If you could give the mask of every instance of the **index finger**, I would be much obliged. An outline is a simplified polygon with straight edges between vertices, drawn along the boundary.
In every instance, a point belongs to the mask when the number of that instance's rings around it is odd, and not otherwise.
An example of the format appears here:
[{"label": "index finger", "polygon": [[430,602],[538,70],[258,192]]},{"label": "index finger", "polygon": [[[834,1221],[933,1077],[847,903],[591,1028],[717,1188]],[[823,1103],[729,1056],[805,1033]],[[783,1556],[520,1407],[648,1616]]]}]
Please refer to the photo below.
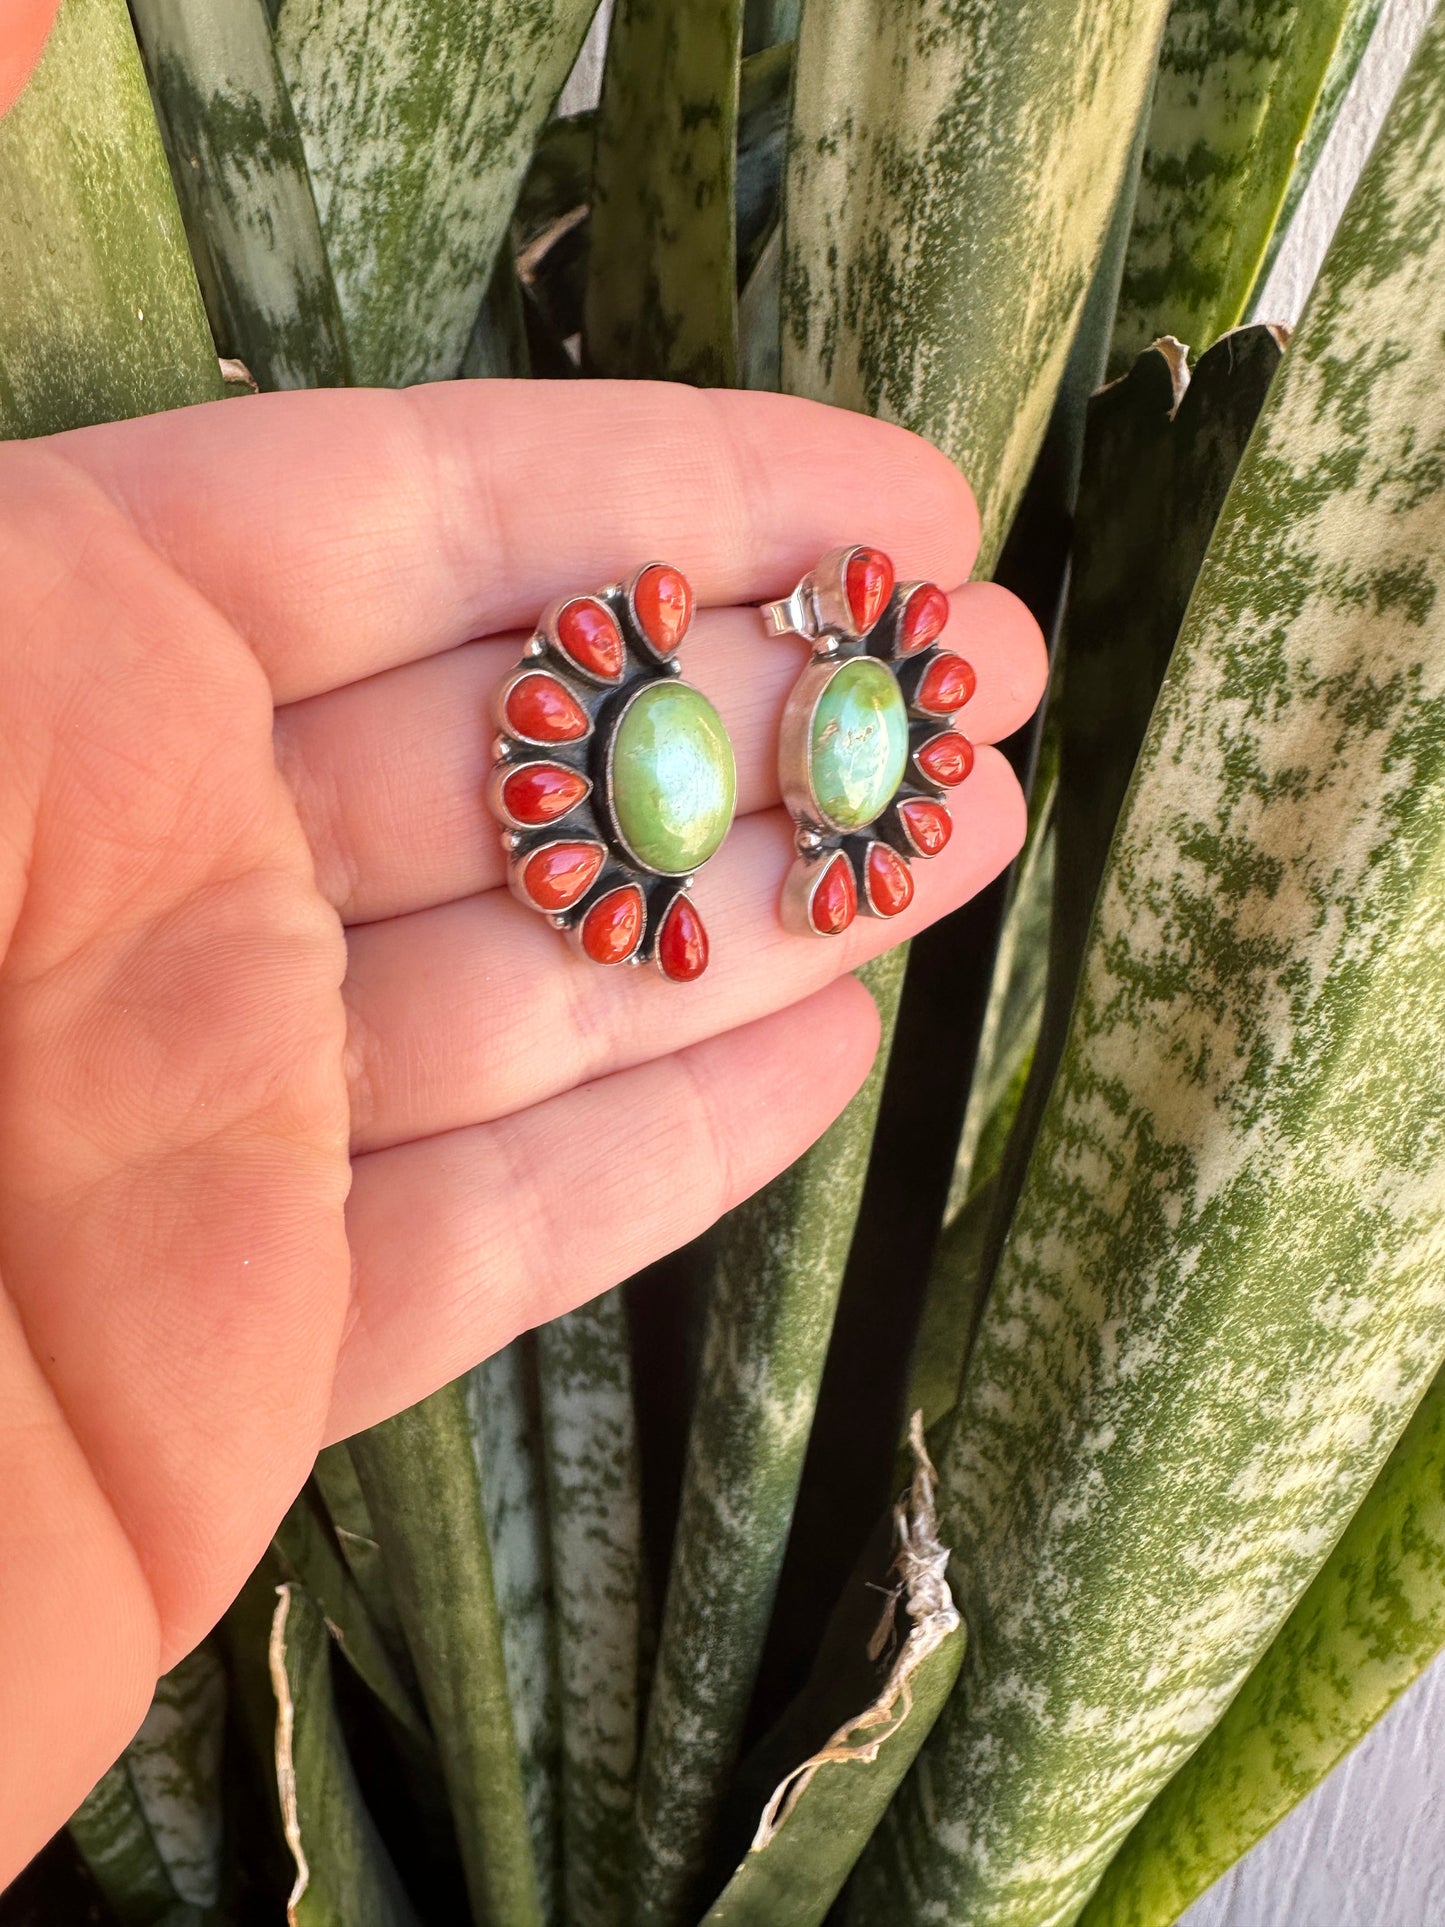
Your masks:
[{"label": "index finger", "polygon": [[306,697],[485,634],[529,626],[552,597],[596,588],[655,558],[679,566],[705,604],[751,602],[783,594],[830,546],[863,541],[889,552],[901,573],[956,587],[968,576],[977,544],[977,517],[970,491],[948,460],[918,437],[885,423],[794,398],[640,383],[476,381],[405,390],[283,394],[222,402],[144,421],[76,431],[49,444],[110,494],[141,533],[243,633],[267,671],[278,703]]}]

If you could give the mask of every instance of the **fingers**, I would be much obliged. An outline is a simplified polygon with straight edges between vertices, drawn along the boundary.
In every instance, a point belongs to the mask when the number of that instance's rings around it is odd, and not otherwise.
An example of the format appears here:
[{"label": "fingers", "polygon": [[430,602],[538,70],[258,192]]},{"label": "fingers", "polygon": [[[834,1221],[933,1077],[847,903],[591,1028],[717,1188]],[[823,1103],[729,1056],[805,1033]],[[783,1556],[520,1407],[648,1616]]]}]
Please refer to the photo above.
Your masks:
[{"label": "fingers", "polygon": [[500,892],[353,931],[347,988],[354,1149],[364,1151],[518,1112],[574,1085],[685,1047],[804,998],[972,896],[1004,868],[1022,842],[1025,811],[1016,778],[1000,753],[986,748],[955,801],[956,832],[941,857],[912,866],[917,891],[910,909],[892,921],[862,916],[837,940],[791,937],[777,923],[777,899],[793,854],[790,824],[778,810],[742,822],[698,881],[694,898],[712,936],[712,962],[697,985],[672,986],[651,969],[600,969],[578,958],[547,922]]},{"label": "fingers", "polygon": [[343,1437],[412,1403],[529,1328],[566,1311],[689,1239],[787,1165],[819,1136],[863,1081],[877,1047],[878,1017],[865,990],[847,978],[807,1002],[747,1027],[566,1093],[515,1118],[363,1157],[356,1164],[348,1224],[356,1263],[354,1311],[338,1363],[329,1437]]},{"label": "fingers", "polygon": [[266,668],[278,701],[296,700],[481,636],[529,626],[554,595],[601,585],[656,557],[681,567],[706,605],[739,604],[785,593],[822,552],[841,542],[866,541],[887,549],[901,571],[954,587],[968,576],[977,543],[977,517],[970,491],[942,454],[902,429],[790,397],[695,390],[672,384],[488,382],[442,384],[405,392],[317,393],[264,396],[57,438],[53,446],[98,481],[158,549],[242,631]]},{"label": "fingers", "polygon": [[[285,709],[277,715],[277,753],[296,797],[324,891],[349,922],[401,915],[497,886],[504,879],[503,853],[483,795],[491,754],[490,692],[519,659],[520,641],[476,643]],[[717,704],[737,756],[739,817],[778,802],[777,733],[787,694],[807,658],[802,645],[765,637],[755,610],[700,613],[683,651],[684,673]],[[979,583],[957,592],[944,642],[973,662],[978,688],[959,725],[976,742],[996,742],[1021,725],[1041,696],[1047,665],[1042,636],[1021,602],[993,584]]]},{"label": "fingers", "polygon": [[44,45],[58,8],[58,0],[5,0],[0,26],[0,115],[7,110],[23,89]]}]

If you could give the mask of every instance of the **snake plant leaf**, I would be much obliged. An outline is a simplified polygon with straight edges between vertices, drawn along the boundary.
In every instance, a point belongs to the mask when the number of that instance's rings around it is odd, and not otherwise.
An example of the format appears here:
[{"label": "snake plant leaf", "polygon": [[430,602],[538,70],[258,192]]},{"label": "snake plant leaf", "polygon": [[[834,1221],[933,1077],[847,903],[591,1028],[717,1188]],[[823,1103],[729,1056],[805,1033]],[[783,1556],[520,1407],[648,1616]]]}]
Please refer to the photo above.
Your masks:
[{"label": "snake plant leaf", "polygon": [[304,1490],[284,1517],[275,1535],[274,1546],[288,1577],[302,1584],[323,1614],[333,1638],[355,1672],[407,1734],[426,1747],[431,1737],[411,1686],[370,1619],[362,1595],[345,1562],[332,1529],[309,1490]]},{"label": "snake plant leaf", "polygon": [[748,55],[769,49],[779,44],[796,41],[801,17],[801,0],[745,0],[744,17],[744,49]]},{"label": "snake plant leaf", "polygon": [[1361,15],[1376,9],[1377,0],[1173,0],[1162,45],[1153,108],[1117,318],[1110,368],[1121,373],[1157,337],[1171,333],[1200,352],[1244,318],[1310,129],[1319,122],[1326,79],[1338,91],[1346,62],[1364,50]]},{"label": "snake plant leaf", "polygon": [[579,114],[551,119],[544,128],[533,151],[513,214],[513,233],[519,253],[530,247],[561,223],[589,210],[595,161],[597,116],[594,109]]},{"label": "snake plant leaf", "polygon": [[121,1927],[197,1927],[213,1918],[221,1896],[222,1815],[221,1768],[226,1700],[225,1677],[211,1648],[202,1645],[161,1678],[142,1727],[119,1761],[107,1772],[69,1823],[71,1835]]},{"label": "snake plant leaf", "polygon": [[223,355],[239,358],[263,389],[344,385],[349,380],[349,359],[304,155],[263,0],[132,0],[131,10],[155,96],[177,193],[217,342]]},{"label": "snake plant leaf", "polygon": [[[752,1927],[820,1927],[958,1677],[967,1636],[945,1580],[949,1553],[937,1540],[933,1468],[926,1455],[919,1414],[911,1431],[914,1469],[908,1502],[896,1510],[897,1555],[892,1575],[907,1629],[875,1698],[780,1783],[764,1811],[748,1854],[706,1916],[705,1926]],[[896,1598],[889,1597],[879,1635],[892,1638]]]},{"label": "snake plant leaf", "polygon": [[640,378],[663,377],[714,386],[733,385],[737,366],[735,195],[743,0],[620,0],[610,31],[598,125],[585,322],[586,362],[599,375]]},{"label": "snake plant leaf", "polygon": [[368,385],[398,385],[457,374],[537,137],[577,55],[596,0],[558,0],[548,6],[518,7],[465,0],[283,0],[276,25],[277,46],[301,130],[357,380]]},{"label": "snake plant leaf", "polygon": [[277,1709],[275,1753],[285,1834],[296,1866],[287,1908],[288,1927],[418,1927],[417,1918],[359,1790],[333,1700],[329,1633],[321,1610],[302,1586],[291,1584],[280,1587],[270,1641],[270,1668]]},{"label": "snake plant leaf", "polygon": [[347,1444],[341,1441],[319,1452],[312,1476],[331,1522],[336,1540],[372,1624],[384,1642],[395,1666],[409,1682],[414,1676],[401,1622],[374,1528]]},{"label": "snake plant leaf", "polygon": [[744,288],[771,234],[776,230],[780,211],[795,48],[791,42],[767,48],[742,60],[740,85],[735,197],[738,288]]},{"label": "snake plant leaf", "polygon": [[545,1919],[533,1849],[486,1524],[486,1504],[464,1381],[349,1441],[351,1452],[390,1576],[450,1792],[472,1908],[480,1927],[541,1927]]},{"label": "snake plant leaf", "polygon": [[1320,1781],[1431,1661],[1445,1642],[1445,1379],[1438,1375],[1340,1542],[1210,1736],[1158,1795],[1126,1840],[1080,1919],[1080,1927],[1170,1927],[1184,1909]]},{"label": "snake plant leaf", "polygon": [[777,392],[781,382],[780,309],[781,305],[782,229],[779,223],[765,243],[739,299],[739,382],[747,389]]},{"label": "snake plant leaf", "polygon": [[[847,1254],[858,1209],[886,1063],[883,1051],[853,1103],[803,1159],[724,1223],[706,1318],[700,1376],[639,1776],[634,1902],[636,1927],[677,1927],[696,1903],[731,1769],[736,1761],[786,1544]],[[863,972],[889,1030],[896,1012],[905,959],[895,950]]]},{"label": "snake plant leaf", "polygon": [[1434,22],[1334,242],[1301,330],[1277,377],[1213,537],[1115,837],[1067,1046],[940,1464],[941,1537],[970,1551],[953,1578],[973,1641],[960,1683],[856,1879],[852,1927],[962,1916],[974,1927],[1036,1927],[1074,1919],[1127,1830],[1217,1721],[1348,1523],[1445,1355],[1445,1002],[1439,934],[1445,901],[1445,345],[1439,294],[1445,275],[1445,17]]},{"label": "snake plant leaf", "polygon": [[931,438],[960,465],[979,495],[984,528],[978,572],[989,573],[1041,442],[1117,197],[1151,76],[1165,0],[1123,0],[1109,7],[1065,0],[838,0],[833,6],[804,9],[785,200],[782,366],[785,389],[891,418]]},{"label": "snake plant leaf", "polygon": [[562,1717],[562,1768],[565,1917],[570,1927],[624,1927],[630,1907],[628,1869],[640,1723],[641,1589],[641,1507],[628,1326],[621,1294],[615,1291],[540,1329],[537,1335]]},{"label": "snake plant leaf", "polygon": [[545,1506],[541,1426],[534,1341],[524,1336],[474,1369],[463,1381],[466,1411],[478,1474],[507,1683],[533,1857],[544,1918],[555,1915],[555,1879],[560,1857],[559,1781],[560,1747],[556,1638],[552,1618],[550,1552]]},{"label": "snake plant leaf", "polygon": [[1384,0],[1350,0],[1307,128],[1296,157],[1287,188],[1253,292],[1253,300],[1258,301],[1305,192],[1316,171],[1322,153],[1381,17]]},{"label": "snake plant leaf", "polygon": [[225,392],[124,0],[66,0],[33,80],[15,108],[0,123],[0,338],[0,438],[27,437],[221,397]]}]

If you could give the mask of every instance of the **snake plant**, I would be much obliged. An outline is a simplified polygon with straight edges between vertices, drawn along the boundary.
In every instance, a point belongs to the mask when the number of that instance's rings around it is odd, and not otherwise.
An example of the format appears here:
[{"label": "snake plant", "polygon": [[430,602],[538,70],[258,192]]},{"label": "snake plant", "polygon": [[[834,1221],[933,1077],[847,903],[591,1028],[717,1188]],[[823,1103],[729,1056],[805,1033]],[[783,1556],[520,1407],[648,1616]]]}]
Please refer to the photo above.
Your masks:
[{"label": "snake plant", "polygon": [[[941,1079],[961,1130],[912,1206],[937,1244],[926,1277],[880,1268],[875,1182],[908,1155],[930,979],[895,952],[868,973],[896,1047],[822,1145],[655,1281],[637,1280],[510,1348],[408,1413],[323,1454],[267,1558],[211,1640],[160,1683],[150,1718],[43,1868],[50,1917],[183,1927],[288,1919],[302,1927],[813,1927],[1164,1926],[1324,1774],[1445,1641],[1444,920],[1445,24],[1430,27],[1297,333],[1241,324],[1376,19],[1372,0],[1201,6],[1198,0],[617,0],[597,107],[560,119],[554,106],[592,14],[573,0],[67,0],[32,88],[0,126],[0,434],[21,437],[261,388],[496,375],[656,377],[777,387],[888,416],[932,437],[970,474],[983,508],[983,557],[1056,611],[1058,670],[1044,735],[1016,758],[1033,782],[1030,840],[1004,900],[947,943],[950,993],[976,1014]],[[845,1587],[789,1572],[834,1520],[826,1445],[850,1424],[878,1444],[869,1487],[900,1502],[834,1549]],[[858,1290],[896,1308],[895,1377],[856,1372]]]}]

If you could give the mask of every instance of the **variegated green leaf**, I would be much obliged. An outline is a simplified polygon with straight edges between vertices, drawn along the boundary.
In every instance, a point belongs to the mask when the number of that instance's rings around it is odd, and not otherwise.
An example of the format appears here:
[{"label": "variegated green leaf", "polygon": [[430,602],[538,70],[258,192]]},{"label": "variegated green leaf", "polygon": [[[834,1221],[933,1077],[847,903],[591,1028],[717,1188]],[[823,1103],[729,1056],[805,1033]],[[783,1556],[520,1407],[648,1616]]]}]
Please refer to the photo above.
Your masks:
[{"label": "variegated green leaf", "polygon": [[457,1383],[350,1442],[352,1455],[396,1596],[447,1781],[477,1927],[541,1927],[545,1918],[530,1834],[522,1760],[515,1727],[487,1527],[485,1498],[464,1381]]},{"label": "variegated green leaf", "polygon": [[519,7],[492,0],[282,0],[276,30],[278,48],[302,133],[357,380],[370,385],[396,385],[457,374],[539,130],[557,97],[589,24],[596,0],[565,0]]},{"label": "variegated green leaf", "polygon": [[[873,1648],[889,1640],[886,1675],[864,1712],[844,1722],[823,1745],[784,1778],[765,1808],[747,1856],[707,1914],[704,1927],[820,1927],[956,1681],[967,1637],[945,1581],[949,1552],[937,1542],[933,1470],[923,1446],[920,1418],[914,1418],[912,1440],[915,1462],[910,1495],[896,1510],[897,1555],[891,1577],[898,1591],[887,1600]],[[895,1607],[901,1607],[904,1634],[893,1650]]]},{"label": "variegated green leaf", "polygon": [[335,386],[350,379],[346,344],[300,138],[276,55],[265,0],[130,0],[166,140],[173,176],[220,352],[240,359],[263,388]]},{"label": "variegated green leaf", "polygon": [[226,1698],[224,1674],[212,1651],[203,1645],[159,1680],[152,1704],[135,1739],[71,1819],[69,1831],[121,1927],[195,1927],[212,1918],[221,1897],[222,1808],[221,1768]]},{"label": "variegated green leaf", "polygon": [[542,1445],[534,1341],[523,1337],[470,1372],[464,1382],[467,1416],[478,1471],[507,1682],[534,1863],[544,1918],[554,1917],[556,1873],[561,1853],[558,1795],[560,1742],[556,1639],[552,1618],[550,1551],[543,1484]]},{"label": "variegated green leaf", "polygon": [[369,1618],[386,1644],[393,1661],[409,1679],[412,1671],[404,1634],[379,1544],[347,1444],[343,1442],[322,1449],[312,1473],[332,1524],[340,1550],[365,1605]]},{"label": "variegated green leaf", "polygon": [[631,1911],[628,1866],[640,1723],[641,1531],[639,1478],[627,1317],[621,1294],[616,1291],[540,1329],[537,1336],[546,1463],[556,1637],[561,1688],[565,1895],[568,1927],[624,1927]]},{"label": "variegated green leaf", "polygon": [[[788,1536],[836,1305],[863,1185],[886,1061],[882,1051],[866,1083],[845,1113],[798,1163],[724,1223],[708,1308],[699,1384],[639,1777],[637,1858],[634,1872],[636,1927],[673,1927],[687,1918],[713,1842],[714,1828],[737,1755]],[[904,955],[895,950],[864,972],[890,1031],[903,979]]]},{"label": "variegated green leaf", "polygon": [[1120,186],[1150,76],[1165,0],[1122,0],[1108,7],[1064,0],[841,0],[804,11],[786,195],[782,381],[787,389],[888,417],[931,437],[962,467],[980,495],[984,529],[980,572],[989,572],[1042,438]]},{"label": "variegated green leaf", "polygon": [[1274,386],[1213,538],[1115,840],[1066,1052],[942,1461],[942,1537],[969,1550],[954,1577],[974,1644],[957,1690],[859,1875],[850,1918],[856,1927],[958,1917],[977,1927],[1051,1927],[1073,1920],[1128,1828],[1217,1720],[1350,1519],[1445,1353],[1445,607],[1445,218],[1445,19],[1436,19],[1335,240],[1301,331]]},{"label": "variegated green leaf", "polygon": [[743,0],[619,0],[609,40],[597,139],[585,332],[587,362],[599,373],[618,376],[666,377],[715,386],[734,383],[737,365],[735,187]]},{"label": "variegated green leaf", "polygon": [[1110,364],[1121,372],[1158,336],[1171,333],[1200,353],[1243,319],[1293,179],[1298,175],[1302,142],[1334,112],[1321,98],[1328,76],[1335,105],[1346,68],[1364,49],[1363,18],[1378,11],[1378,0],[1173,0],[1162,46],[1154,101]]},{"label": "variegated green leaf", "polygon": [[31,436],[220,397],[224,390],[124,0],[66,0],[39,69],[19,104],[0,122],[0,430],[0,438]]},{"label": "variegated green leaf", "polygon": [[1445,1645],[1445,1377],[1436,1379],[1346,1532],[1211,1735],[1157,1796],[1127,1839],[1080,1919],[1080,1927],[1170,1927],[1184,1909],[1325,1776]]},{"label": "variegated green leaf", "polygon": [[1306,190],[1314,174],[1326,142],[1380,20],[1385,0],[1350,0],[1325,74],[1314,110],[1296,156],[1284,197],[1252,295],[1257,302]]},{"label": "variegated green leaf", "polygon": [[782,227],[777,225],[766,242],[739,298],[739,384],[751,390],[777,391],[781,381],[780,318],[782,255]]},{"label": "variegated green leaf", "polygon": [[431,1738],[408,1679],[393,1658],[369,1616],[362,1595],[343,1558],[329,1520],[324,1517],[309,1488],[300,1495],[278,1527],[274,1543],[287,1575],[301,1583],[323,1614],[335,1641],[357,1674],[407,1734],[427,1747]]},{"label": "variegated green leaf", "polygon": [[285,1833],[296,1871],[287,1906],[288,1927],[417,1927],[417,1919],[359,1789],[333,1702],[330,1637],[321,1611],[302,1586],[280,1587],[270,1641],[270,1666],[276,1709],[275,1761]]}]

